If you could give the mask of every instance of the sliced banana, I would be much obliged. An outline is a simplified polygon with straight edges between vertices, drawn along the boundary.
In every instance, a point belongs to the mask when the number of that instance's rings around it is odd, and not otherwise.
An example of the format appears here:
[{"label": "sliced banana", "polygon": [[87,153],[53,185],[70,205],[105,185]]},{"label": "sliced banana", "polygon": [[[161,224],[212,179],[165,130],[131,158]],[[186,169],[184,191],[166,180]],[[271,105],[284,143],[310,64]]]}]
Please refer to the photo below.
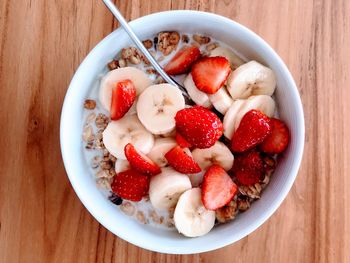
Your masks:
[{"label": "sliced banana", "polygon": [[276,87],[276,78],[274,72],[269,68],[255,61],[251,61],[244,64],[239,67],[231,73],[227,81],[227,88],[230,94],[233,99],[245,99],[252,95],[267,95],[271,96],[273,94]]},{"label": "sliced banana", "polygon": [[123,172],[129,169],[130,169],[130,165],[128,161],[126,160],[121,159],[117,159],[115,163],[115,172],[118,173]]},{"label": "sliced banana", "polygon": [[177,112],[185,107],[185,102],[181,92],[177,87],[169,84],[159,84],[150,86],[142,92],[138,99],[138,101],[136,105],[137,109],[137,114],[141,122],[146,128],[148,130],[154,134],[165,134],[171,132],[175,127],[175,120],[174,118]]},{"label": "sliced banana", "polygon": [[191,73],[190,75],[189,73],[184,82],[184,86],[186,89],[191,99],[198,105],[208,108],[210,108],[212,105],[209,98],[208,94],[205,93],[199,90],[196,86],[194,82]]},{"label": "sliced banana", "polygon": [[133,67],[123,67],[125,68],[120,68],[113,70],[106,74],[101,81],[99,92],[99,99],[103,107],[108,111],[110,111],[111,102],[112,96],[112,91],[116,83],[121,80],[130,79],[133,83],[136,89],[136,94],[138,95],[145,89],[152,84],[152,80],[141,70]]},{"label": "sliced banana", "polygon": [[209,95],[210,102],[212,103],[216,110],[218,110],[220,113],[225,114],[231,105],[232,105],[233,101],[229,94],[228,93],[225,87],[223,87],[219,89],[215,94]]},{"label": "sliced banana", "polygon": [[245,102],[245,100],[237,100],[233,102],[233,103],[226,113],[223,120],[223,132],[225,137],[231,140],[233,134],[235,130],[235,119],[238,113],[244,104]]},{"label": "sliced banana", "polygon": [[275,102],[270,96],[266,95],[258,95],[256,96],[252,96],[247,100],[245,102],[243,106],[238,113],[236,117],[235,122],[234,130],[237,130],[241,121],[241,120],[245,114],[249,111],[253,109],[259,110],[269,117],[273,117],[274,116],[275,108]]},{"label": "sliced banana", "polygon": [[162,173],[151,178],[149,190],[149,195],[151,203],[154,207],[158,209],[165,210],[174,207],[176,204],[180,195],[184,192],[192,187],[190,180],[188,176],[180,173],[169,167],[164,167],[166,168],[162,168]]},{"label": "sliced banana", "polygon": [[219,56],[223,56],[224,57],[230,62],[232,70],[233,69],[235,69],[241,65],[244,64],[244,61],[236,54],[231,50],[228,48],[223,47],[219,46],[211,51],[210,54],[211,57]]},{"label": "sliced banana", "polygon": [[114,156],[121,159],[126,159],[124,152],[124,148],[126,144],[131,143],[139,150],[145,154],[149,153],[152,148],[154,144],[154,138],[152,134],[144,128],[138,119],[136,115],[128,115],[119,120],[115,121],[111,121],[106,128],[103,133],[103,142],[107,150]]},{"label": "sliced banana", "polygon": [[233,165],[234,157],[229,148],[223,143],[219,141],[217,141],[214,145],[209,148],[203,149],[195,149],[192,151],[192,155],[194,159],[198,164],[202,170],[206,170],[209,167],[214,164],[220,165],[223,169],[227,171],[231,169]]},{"label": "sliced banana", "polygon": [[164,167],[167,165],[167,161],[165,157],[164,156],[167,152],[177,145],[175,139],[171,138],[157,138],[152,149],[147,155],[150,159],[151,159],[160,167]]},{"label": "sliced banana", "polygon": [[174,214],[174,218],[175,226],[179,232],[188,237],[196,237],[201,236],[206,234],[214,227],[215,221],[215,211],[211,211],[206,209],[203,204],[201,198],[201,188],[194,188],[189,190],[188,190],[181,195],[176,206]]}]

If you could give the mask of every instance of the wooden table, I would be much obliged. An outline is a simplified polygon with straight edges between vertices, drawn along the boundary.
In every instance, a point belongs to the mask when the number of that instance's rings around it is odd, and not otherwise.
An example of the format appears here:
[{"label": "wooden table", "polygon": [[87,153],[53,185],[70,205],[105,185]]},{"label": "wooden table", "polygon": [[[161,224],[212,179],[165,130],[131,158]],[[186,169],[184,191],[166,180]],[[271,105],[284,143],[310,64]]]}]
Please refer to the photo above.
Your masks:
[{"label": "wooden table", "polygon": [[138,248],[116,237],[99,224],[80,203],[67,178],[61,159],[59,144],[59,125],[60,111],[65,93],[76,68],[88,52],[105,36],[118,26],[101,1],[73,0],[50,1],[42,0],[0,0],[0,119],[2,134],[0,138],[0,212],[0,262],[192,262],[350,262],[350,177],[347,173],[350,169],[350,16],[350,0],[291,0],[287,1],[273,0],[173,0],[141,0],[115,1],[129,20],[155,12],[172,9],[191,9],[209,11],[229,17],[252,29],[264,38],[283,58],[296,80],[304,106],[306,126],[306,142],[302,165],[296,183],[278,211],[259,229],[237,243],[209,253],[187,256],[158,254]]}]

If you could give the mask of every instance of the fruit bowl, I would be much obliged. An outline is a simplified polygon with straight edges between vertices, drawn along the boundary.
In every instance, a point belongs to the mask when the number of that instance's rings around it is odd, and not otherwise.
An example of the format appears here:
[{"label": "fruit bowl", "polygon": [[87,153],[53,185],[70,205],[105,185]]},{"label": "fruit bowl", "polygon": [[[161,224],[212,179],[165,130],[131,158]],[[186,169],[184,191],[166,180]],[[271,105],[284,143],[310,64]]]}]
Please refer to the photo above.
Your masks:
[{"label": "fruit bowl", "polygon": [[157,252],[177,254],[187,254],[204,252],[220,248],[233,243],[251,233],[269,218],[280,205],[288,193],[296,177],[301,161],[304,144],[304,121],[302,105],[297,88],[292,77],[285,64],[269,45],[258,36],[243,26],[229,19],[210,13],[180,10],[157,13],[134,20],[130,24],[140,38],[145,39],[152,36],[161,31],[172,30],[182,32],[188,32],[208,35],[231,46],[249,60],[256,60],[271,68],[276,73],[277,85],[275,95],[280,117],[285,121],[290,130],[291,140],[288,148],[281,158],[269,185],[265,190],[260,200],[252,205],[251,209],[241,214],[232,222],[216,226],[208,235],[195,238],[187,238],[174,231],[158,228],[151,225],[143,225],[127,217],[108,200],[97,188],[84,156],[81,136],[83,127],[83,104],[91,87],[95,84],[106,65],[122,48],[131,44],[131,40],[123,30],[119,29],[109,35],[94,48],[81,64],[73,77],[65,98],[61,117],[60,138],[63,161],[70,181],[79,198],[91,214],[105,227],[119,237],[137,246]]}]

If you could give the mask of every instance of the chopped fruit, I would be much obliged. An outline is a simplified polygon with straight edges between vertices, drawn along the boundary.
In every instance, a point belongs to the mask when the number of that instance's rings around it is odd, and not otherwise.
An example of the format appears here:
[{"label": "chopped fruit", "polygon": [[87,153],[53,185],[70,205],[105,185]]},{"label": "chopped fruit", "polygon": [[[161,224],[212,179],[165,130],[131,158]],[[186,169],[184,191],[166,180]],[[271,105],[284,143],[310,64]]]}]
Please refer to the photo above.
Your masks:
[{"label": "chopped fruit", "polygon": [[133,104],[135,100],[136,96],[136,90],[134,85],[132,81],[128,79],[117,82],[116,85],[112,91],[111,110],[110,115],[111,113],[111,119],[113,120],[117,120],[123,117],[129,110]]},{"label": "chopped fruit", "polygon": [[252,110],[247,112],[242,119],[238,128],[233,135],[231,149],[235,152],[243,152],[253,148],[264,140],[271,132],[270,119],[264,114],[260,111],[256,110]]},{"label": "chopped fruit", "polygon": [[200,51],[198,47],[194,46],[185,46],[176,53],[175,55],[165,67],[164,69],[166,73],[173,75],[176,75],[186,73],[190,70],[191,65],[200,57]]},{"label": "chopped fruit", "polygon": [[263,176],[265,170],[263,161],[261,156],[259,152],[255,150],[251,150],[240,155],[236,155],[235,158],[232,171],[235,177],[237,178],[238,182],[244,185],[251,185],[259,182]]},{"label": "chopped fruit", "polygon": [[137,171],[144,174],[151,175],[155,175],[160,173],[161,171],[158,165],[155,163],[149,158],[144,154],[139,151],[130,143],[128,143],[125,147],[124,149],[125,155],[130,164],[131,167]]},{"label": "chopped fruit", "polygon": [[189,142],[178,133],[176,133],[176,141],[178,145],[182,148],[191,148],[192,146]]},{"label": "chopped fruit", "polygon": [[231,71],[230,64],[226,58],[222,57],[205,57],[196,62],[192,67],[191,72],[193,80],[197,88],[202,91],[209,94],[213,94],[217,92],[222,86],[228,77]]},{"label": "chopped fruit", "polygon": [[266,153],[275,154],[283,152],[285,150],[289,143],[289,132],[288,128],[285,123],[280,120],[273,118],[272,118],[270,123],[271,127],[271,132],[265,139],[260,146],[261,150]]},{"label": "chopped fruit", "polygon": [[217,165],[212,165],[207,171],[204,175],[202,185],[202,201],[206,209],[215,210],[224,206],[229,203],[237,192],[237,185],[233,182],[231,178],[221,166]]},{"label": "chopped fruit", "polygon": [[215,143],[221,136],[223,132],[223,125],[218,116],[209,110],[201,106],[194,106],[194,107],[182,109],[183,110],[178,111],[175,117],[176,125],[177,132],[187,141],[193,146],[197,148],[208,148],[215,144]]},{"label": "chopped fruit", "polygon": [[121,198],[133,201],[140,201],[144,195],[148,194],[149,184],[149,177],[138,172],[132,169],[130,169],[120,173],[113,177],[113,181],[111,185],[112,191]]},{"label": "chopped fruit", "polygon": [[176,146],[173,148],[165,154],[165,158],[167,159],[169,165],[175,169],[177,171],[184,174],[192,174],[197,173],[201,171],[201,169],[191,156],[186,153],[180,146]]}]

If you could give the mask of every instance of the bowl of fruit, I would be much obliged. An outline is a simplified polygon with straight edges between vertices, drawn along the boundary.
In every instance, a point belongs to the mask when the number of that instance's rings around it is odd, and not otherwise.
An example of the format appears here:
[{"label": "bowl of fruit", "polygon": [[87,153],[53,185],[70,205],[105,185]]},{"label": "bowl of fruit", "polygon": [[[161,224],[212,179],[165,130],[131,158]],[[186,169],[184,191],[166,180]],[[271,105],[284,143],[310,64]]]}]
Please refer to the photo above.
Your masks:
[{"label": "bowl of fruit", "polygon": [[180,10],[157,13],[134,20],[130,24],[145,46],[167,73],[183,85],[191,99],[191,103],[185,100],[180,89],[176,86],[166,83],[152,67],[147,59],[134,45],[122,29],[116,30],[100,42],[88,55],[78,68],[67,91],[62,110],[60,136],[62,155],[69,180],[81,201],[98,222],[122,239],[143,248],[164,253],[185,254],[205,252],[231,244],[251,233],[269,218],[281,204],[292,186],[299,169],[304,145],[304,121],[302,105],[296,85],[285,64],[269,45],[247,28],[229,19],[210,13]]}]

